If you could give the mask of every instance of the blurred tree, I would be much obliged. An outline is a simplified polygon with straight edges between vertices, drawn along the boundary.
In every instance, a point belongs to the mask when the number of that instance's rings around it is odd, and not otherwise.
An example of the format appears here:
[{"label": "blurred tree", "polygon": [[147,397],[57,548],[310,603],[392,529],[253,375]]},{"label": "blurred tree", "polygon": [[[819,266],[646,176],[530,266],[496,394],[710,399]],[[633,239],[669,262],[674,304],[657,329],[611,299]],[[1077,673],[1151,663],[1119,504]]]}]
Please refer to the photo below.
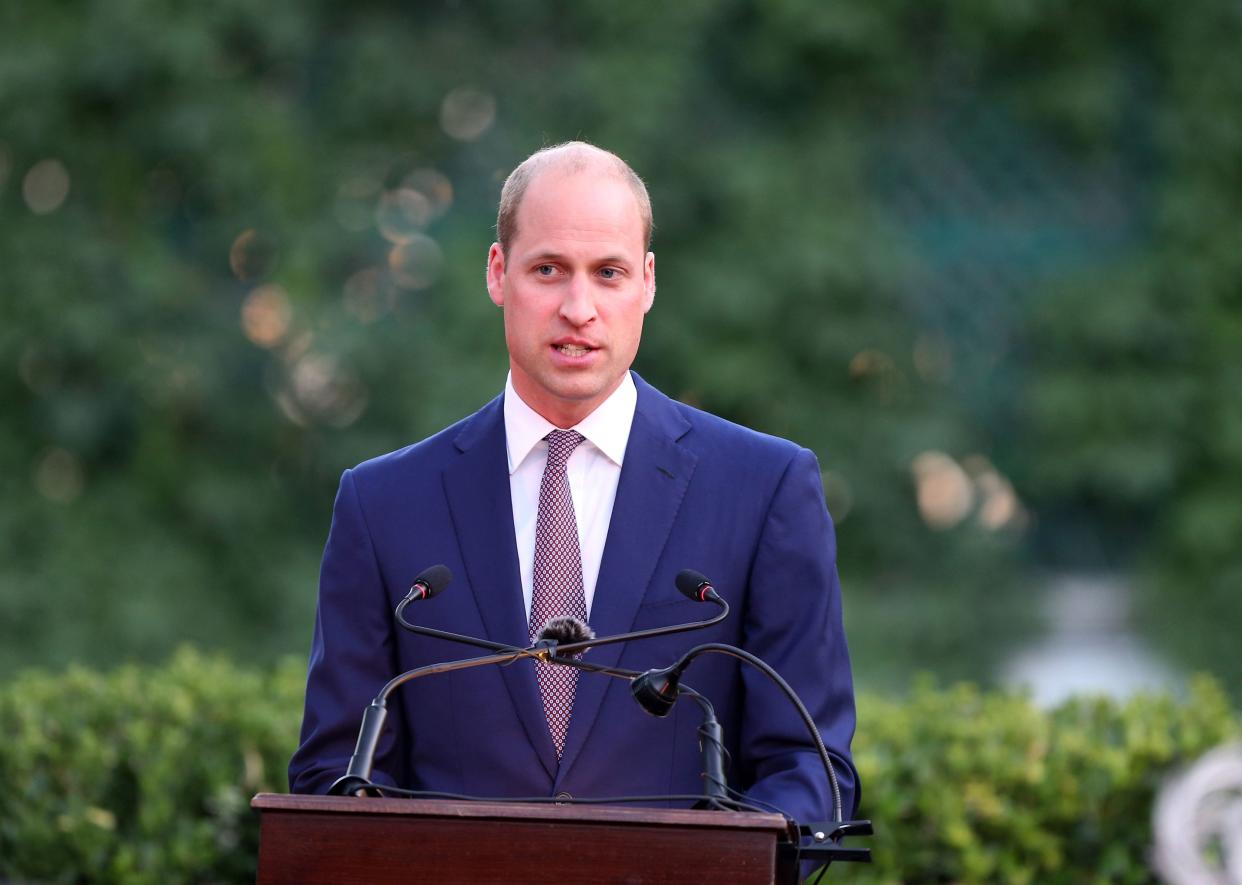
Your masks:
[{"label": "blurred tree", "polygon": [[0,666],[163,654],[184,638],[264,657],[305,646],[332,490],[343,467],[422,437],[475,408],[500,388],[505,364],[500,322],[480,283],[499,184],[512,165],[541,144],[582,136],[618,151],[648,178],[655,201],[660,291],[637,368],[668,392],[735,420],[797,440],[819,453],[839,536],[852,627],[873,670],[892,657],[974,675],[1027,622],[1016,615],[1015,565],[1131,567],[1138,551],[1170,595],[1194,590],[1211,622],[1236,617],[1237,551],[1242,420],[1237,417],[1239,228],[1236,11],[1227,0],[1205,0],[1191,15],[1153,3],[1051,4],[895,2],[832,8],[809,0],[685,2],[658,12],[606,2],[275,3],[184,8],[152,0],[83,1],[0,10],[0,375],[7,432],[0,440]]}]

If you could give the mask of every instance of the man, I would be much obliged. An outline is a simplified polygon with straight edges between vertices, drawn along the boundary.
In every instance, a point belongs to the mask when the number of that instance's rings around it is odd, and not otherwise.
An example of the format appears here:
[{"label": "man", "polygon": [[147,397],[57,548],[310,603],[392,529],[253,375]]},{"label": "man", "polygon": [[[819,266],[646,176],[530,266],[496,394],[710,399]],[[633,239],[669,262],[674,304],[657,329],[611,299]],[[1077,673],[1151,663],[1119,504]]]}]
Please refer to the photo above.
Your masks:
[{"label": "man", "polygon": [[[775,666],[805,700],[835,760],[847,819],[855,808],[857,779],[848,751],[854,728],[852,683],[842,627],[833,535],[815,457],[791,443],[747,430],[668,399],[629,371],[656,291],[650,204],[642,182],[619,157],[579,142],[538,151],[517,168],[505,183],[486,275],[490,298],[502,308],[511,370],[504,394],[470,417],[426,440],[344,472],[324,557],[301,743],[290,765],[294,792],[323,792],[347,767],[362,710],[388,678],[409,668],[471,655],[466,647],[402,632],[391,615],[415,575],[431,564],[446,563],[455,577],[449,590],[406,611],[422,625],[524,647],[551,615],[578,614],[601,636],[703,619],[711,613],[677,593],[673,577],[684,567],[705,573],[732,607],[730,618],[707,630],[590,650],[586,661],[641,670],[669,664],[693,644],[714,641],[740,645]],[[408,682],[390,700],[389,730],[377,753],[374,780],[413,788],[494,797],[702,794],[698,707],[681,703],[663,720],[639,709],[623,681],[524,661],[505,667],[481,667]],[[689,667],[684,681],[713,700],[724,728],[732,786],[801,820],[826,820],[832,812],[825,773],[800,720],[775,685],[734,659],[708,654]]]}]

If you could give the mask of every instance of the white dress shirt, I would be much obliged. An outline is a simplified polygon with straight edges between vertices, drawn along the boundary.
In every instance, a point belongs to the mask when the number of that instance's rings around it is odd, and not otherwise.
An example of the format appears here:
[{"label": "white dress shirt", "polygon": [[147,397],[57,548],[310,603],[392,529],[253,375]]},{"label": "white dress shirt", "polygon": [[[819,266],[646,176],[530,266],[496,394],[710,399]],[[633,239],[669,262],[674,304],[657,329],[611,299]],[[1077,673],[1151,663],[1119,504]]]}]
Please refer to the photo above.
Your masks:
[{"label": "white dress shirt", "polygon": [[[572,428],[586,438],[569,457],[566,468],[577,521],[586,609],[589,617],[620,475],[637,401],[637,390],[628,371],[621,385],[597,409]],[[510,374],[505,387],[504,414],[513,517],[525,612],[529,621],[533,587],[533,565],[539,492],[547,457],[546,434],[557,428],[526,404],[514,390]]]}]

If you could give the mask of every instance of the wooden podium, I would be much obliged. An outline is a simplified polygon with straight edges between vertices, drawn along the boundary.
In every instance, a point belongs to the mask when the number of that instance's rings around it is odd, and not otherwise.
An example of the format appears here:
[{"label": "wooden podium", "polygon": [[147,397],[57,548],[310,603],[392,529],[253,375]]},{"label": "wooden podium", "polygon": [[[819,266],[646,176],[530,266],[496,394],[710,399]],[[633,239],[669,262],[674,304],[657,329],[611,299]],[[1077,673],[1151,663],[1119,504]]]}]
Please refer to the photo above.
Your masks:
[{"label": "wooden podium", "polygon": [[520,804],[403,799],[259,794],[250,803],[260,813],[261,829],[258,877],[259,885],[324,883],[382,885],[386,883],[436,883],[442,885],[536,881],[594,883],[755,885],[797,881],[797,871],[779,858],[777,844],[792,838],[785,818],[774,814],[688,810],[664,810],[610,806]]}]

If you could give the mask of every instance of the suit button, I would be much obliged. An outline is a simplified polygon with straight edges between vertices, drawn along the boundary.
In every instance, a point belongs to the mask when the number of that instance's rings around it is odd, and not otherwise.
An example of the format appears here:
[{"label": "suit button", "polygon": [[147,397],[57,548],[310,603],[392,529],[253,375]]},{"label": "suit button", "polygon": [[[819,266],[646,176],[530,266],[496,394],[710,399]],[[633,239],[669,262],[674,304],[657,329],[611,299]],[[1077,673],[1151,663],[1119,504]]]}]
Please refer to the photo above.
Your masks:
[{"label": "suit button", "polygon": [[568,792],[563,791],[556,794],[555,799],[558,800],[558,804],[563,804],[564,801],[572,800],[574,797]]}]

